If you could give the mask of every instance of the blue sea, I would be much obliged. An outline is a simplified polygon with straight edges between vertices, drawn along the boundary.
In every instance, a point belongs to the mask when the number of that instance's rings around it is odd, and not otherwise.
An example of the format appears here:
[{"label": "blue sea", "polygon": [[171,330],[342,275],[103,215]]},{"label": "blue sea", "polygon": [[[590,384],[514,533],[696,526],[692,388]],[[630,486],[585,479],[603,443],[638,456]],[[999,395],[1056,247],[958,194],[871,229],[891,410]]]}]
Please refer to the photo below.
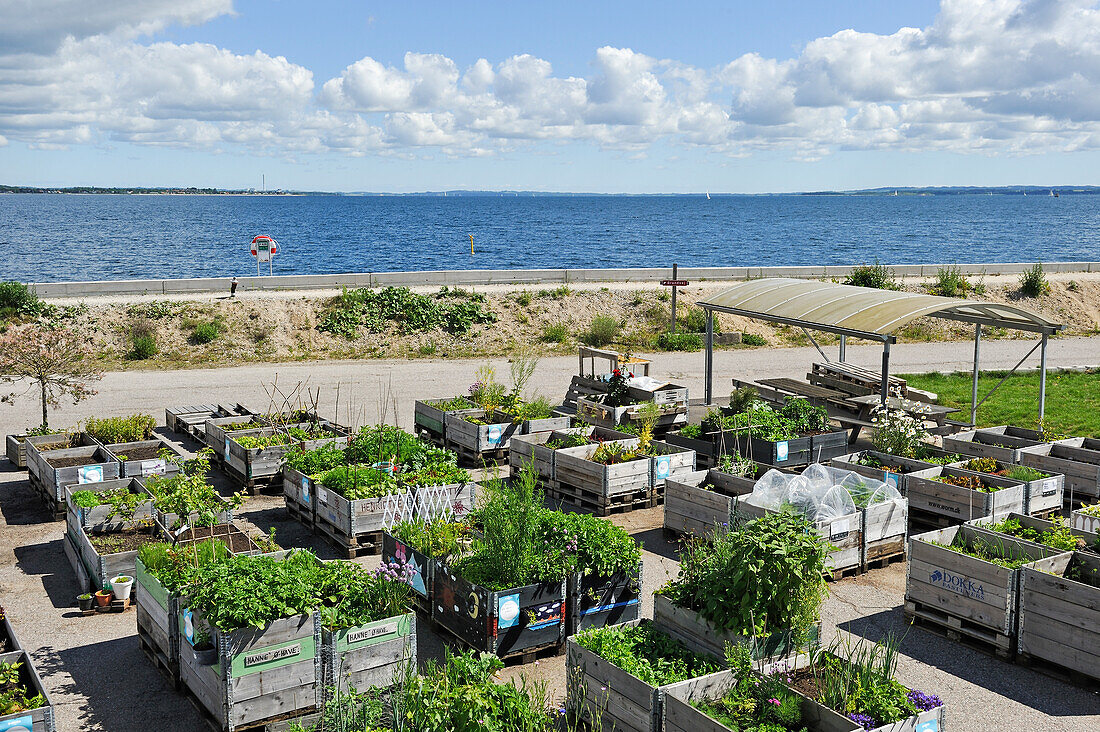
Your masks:
[{"label": "blue sea", "polygon": [[458,269],[647,267],[652,266],[760,266],[863,263],[963,263],[1094,260],[1100,258],[1100,196],[939,195],[929,196],[673,196],[457,196],[439,197],[319,196],[80,195],[0,194],[0,278],[39,282],[247,275],[256,271],[248,246],[253,236],[267,233],[279,242],[273,273],[292,274]]}]

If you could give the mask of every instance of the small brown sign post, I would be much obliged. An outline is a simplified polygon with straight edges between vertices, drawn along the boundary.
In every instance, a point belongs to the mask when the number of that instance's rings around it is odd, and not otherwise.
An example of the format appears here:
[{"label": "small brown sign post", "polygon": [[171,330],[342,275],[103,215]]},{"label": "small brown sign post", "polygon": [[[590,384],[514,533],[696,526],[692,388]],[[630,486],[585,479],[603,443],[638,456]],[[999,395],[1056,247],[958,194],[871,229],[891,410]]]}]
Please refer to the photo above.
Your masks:
[{"label": "small brown sign post", "polygon": [[672,279],[660,280],[662,286],[672,286],[671,311],[672,318],[671,323],[671,332],[675,334],[676,330],[677,294],[678,287],[685,286],[689,284],[687,280],[683,280],[677,279],[678,273],[678,264],[674,263],[672,267]]}]

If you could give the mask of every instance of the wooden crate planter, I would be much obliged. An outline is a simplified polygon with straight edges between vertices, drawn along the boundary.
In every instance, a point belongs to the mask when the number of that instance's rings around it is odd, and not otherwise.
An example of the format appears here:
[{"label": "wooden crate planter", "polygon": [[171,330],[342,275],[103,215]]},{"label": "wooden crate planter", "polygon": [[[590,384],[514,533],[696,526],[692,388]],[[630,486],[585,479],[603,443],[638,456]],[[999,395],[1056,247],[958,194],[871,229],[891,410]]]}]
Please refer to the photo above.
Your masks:
[{"label": "wooden crate planter", "polygon": [[[341,434],[325,422],[321,426],[329,431],[327,435],[319,438],[262,448],[245,448],[236,439],[241,436],[264,437],[275,434],[274,428],[266,427],[254,430],[243,430],[233,433],[227,433],[220,449],[223,471],[237,482],[247,487],[251,487],[270,482],[281,474],[282,463],[287,450],[293,445],[299,446],[304,450],[311,450],[329,443],[346,442],[347,434]],[[306,429],[312,425],[300,424],[291,426]],[[211,425],[208,421],[207,426],[209,431]]]},{"label": "wooden crate planter", "polygon": [[642,563],[640,560],[637,568],[630,572],[620,572],[610,576],[580,573],[567,577],[568,611],[567,636],[591,628],[618,624],[638,619],[640,614]]},{"label": "wooden crate planter", "polygon": [[[619,407],[608,406],[594,399],[578,398],[576,415],[579,420],[586,423],[612,429],[625,423],[639,423],[649,400],[639,398],[639,402]],[[687,388],[675,387],[671,390],[654,392],[657,397],[652,400],[660,410],[654,424],[656,430],[667,430],[686,425],[688,419]]]},{"label": "wooden crate planter", "polygon": [[[933,473],[937,465],[873,450],[865,450],[835,457],[827,462],[829,466],[854,472],[860,475],[880,481],[892,486],[905,496],[907,492],[907,481],[909,474],[920,476]],[[877,468],[861,464],[861,460],[867,457],[873,457],[885,467]]]},{"label": "wooden crate planter", "polygon": [[1100,516],[1086,514],[1081,510],[1074,510],[1071,515],[1071,524],[1076,529],[1088,532],[1100,534]]},{"label": "wooden crate planter", "polygon": [[20,643],[8,616],[3,610],[3,606],[0,606],[0,653],[6,653],[24,649]]},{"label": "wooden crate planter", "polygon": [[[906,483],[910,510],[961,522],[988,516],[1004,516],[1011,512],[1024,513],[1027,503],[1027,494],[1023,483],[1004,478],[951,467],[941,466],[919,476],[910,475]],[[979,476],[983,484],[1000,488],[990,493],[949,484],[933,479],[944,476],[965,476]]]},{"label": "wooden crate planter", "polygon": [[446,433],[445,419],[447,415],[459,416],[465,414],[476,413],[482,410],[476,407],[456,410],[445,410],[440,408],[441,404],[455,400],[451,399],[435,399],[433,400],[416,400],[414,407],[414,429],[417,435],[442,448],[445,443]]},{"label": "wooden crate planter", "polygon": [[29,697],[41,694],[45,700],[45,704],[38,708],[0,716],[0,730],[11,730],[11,732],[55,732],[56,728],[53,709],[53,705],[29,654],[22,650],[0,653],[0,663],[22,663],[18,679]]},{"label": "wooden crate planter", "polygon": [[101,554],[91,542],[90,535],[107,532],[107,528],[122,528],[144,530],[155,540],[163,538],[159,528],[152,521],[134,521],[132,522],[120,522],[109,527],[104,526],[84,528],[80,525],[68,525],[63,541],[64,551],[77,577],[81,592],[94,592],[104,587],[113,577],[121,575],[133,576],[136,569],[137,549],[106,554]]},{"label": "wooden crate planter", "polygon": [[321,627],[321,683],[324,694],[335,688],[346,692],[349,688],[364,690],[374,687],[385,688],[393,685],[396,673],[410,660],[416,658],[416,617],[412,612],[347,629],[333,630]]},{"label": "wooden crate planter", "polygon": [[189,436],[203,443],[205,442],[205,423],[209,420],[230,417],[250,415],[251,411],[240,404],[227,406],[216,404],[184,405],[166,408],[165,412],[167,428],[176,433]]},{"label": "wooden crate planter", "polygon": [[[443,418],[446,436],[444,442],[446,448],[456,452],[461,459],[475,462],[484,457],[498,456],[503,457],[504,451],[508,451],[513,437],[570,428],[570,417],[560,417],[513,422],[510,415],[479,410],[465,410],[461,413],[446,413]],[[479,424],[469,421],[470,417],[480,419],[487,424]]]},{"label": "wooden crate planter", "polygon": [[[861,571],[863,566],[863,515],[858,509],[852,513],[826,520],[810,520],[822,541],[830,543],[834,547],[830,552],[827,560],[830,567],[829,574],[834,578]],[[754,519],[775,511],[769,508],[763,508],[750,503],[743,497],[734,499],[731,516],[731,524],[740,518]]]},{"label": "wooden crate planter", "polygon": [[1027,557],[1033,560],[1045,559],[1060,554],[1057,550],[997,534],[971,525],[959,525],[914,536],[911,541],[905,596],[907,617],[932,623],[950,634],[965,635],[985,643],[1000,656],[1010,659],[1014,651],[1019,571],[1000,566],[938,545],[952,545],[958,536],[971,548],[979,541],[995,547],[1002,556]]},{"label": "wooden crate planter", "polygon": [[310,480],[313,492],[314,506],[314,529],[323,535],[340,551],[346,553],[348,558],[353,558],[362,552],[376,554],[381,552],[382,531],[403,518],[411,518],[413,513],[412,497],[407,491],[376,498],[353,500]]},{"label": "wooden crate planter", "polygon": [[[39,452],[32,441],[27,440],[28,469],[31,484],[58,518],[65,511],[65,501],[64,487],[73,484],[89,484],[120,478],[120,466],[103,447],[97,444]],[[60,467],[55,466],[56,462],[80,460],[85,464]]]},{"label": "wooden crate planter", "polygon": [[821,462],[847,453],[847,432],[841,428],[827,433],[781,441],[764,440],[744,433],[725,432],[723,438],[723,448],[726,453],[737,453],[751,458],[758,463],[781,467],[787,467]]},{"label": "wooden crate planter", "polygon": [[62,442],[67,442],[68,432],[58,432],[45,435],[37,435],[29,438],[25,435],[6,435],[6,454],[10,462],[18,468],[27,468],[27,440]]},{"label": "wooden crate planter", "polygon": [[674,479],[687,475],[695,471],[696,465],[696,455],[694,451],[660,441],[652,441],[650,450],[655,454],[651,457],[652,469],[652,484],[657,496],[663,496],[667,480]]},{"label": "wooden crate planter", "polygon": [[[162,439],[154,439],[135,442],[105,445],[106,449],[112,458],[120,463],[120,478],[139,478],[154,475],[171,476],[179,473],[178,465],[159,456],[160,451],[167,450],[180,459],[184,455],[170,443]],[[131,457],[131,454],[143,454],[152,452],[152,457]]]},{"label": "wooden crate planter", "polygon": [[[1021,513],[1032,514],[1060,511],[1063,505],[1063,494],[1065,482],[1065,476],[1060,474],[1047,474],[1046,477],[1024,482],[1024,509]],[[964,469],[969,460],[965,460],[960,462],[948,463],[947,467]],[[997,461],[997,470],[1014,467]],[[982,475],[991,475],[983,472]]]},{"label": "wooden crate planter", "polygon": [[1039,659],[1076,674],[1081,674],[1093,680],[1092,689],[1096,688],[1095,681],[1100,681],[1100,588],[1065,576],[1073,566],[1100,578],[1100,555],[1073,552],[1041,560],[1020,570],[1018,649],[1023,660]]},{"label": "wooden crate planter", "polygon": [[177,688],[180,682],[179,658],[180,648],[180,627],[177,619],[180,613],[178,593],[171,592],[154,576],[148,570],[138,557],[135,563],[135,576],[134,592],[139,643],[142,649],[154,664],[163,670]]},{"label": "wooden crate planter", "polygon": [[[1022,527],[1033,529],[1040,532],[1052,529],[1056,526],[1052,521],[1025,514],[1012,513],[998,519],[989,518],[975,519],[967,524],[991,531],[990,524],[1005,520],[1017,520]],[[1094,531],[1089,531],[1069,526],[1070,533],[1085,543],[1085,551],[1093,551],[1100,554],[1100,544],[1097,544],[1098,533]],[[1046,546],[1018,537],[1011,537],[1015,540],[1038,546]],[[993,532],[1000,536],[1005,536],[999,532]]]},{"label": "wooden crate planter", "polygon": [[[731,732],[729,728],[694,706],[691,702],[714,701],[721,698],[737,684],[738,678],[733,671],[727,670],[663,687],[663,732]],[[801,704],[802,723],[809,732],[855,732],[864,730],[861,726],[818,702],[799,693]],[[910,726],[890,726],[880,730],[894,732],[911,731],[919,728],[911,724]],[[762,669],[765,675],[775,670],[773,663]],[[928,732],[943,728],[925,727]],[[795,663],[791,668],[798,668],[803,664]]]},{"label": "wooden crate planter", "polygon": [[[647,457],[613,465],[606,465],[590,460],[598,448],[595,444],[570,448],[558,449],[554,457],[554,475],[547,495],[554,501],[558,501],[602,515],[615,511],[626,511],[656,506],[656,495],[652,483],[652,459]],[[640,442],[636,439],[617,442],[628,448],[636,447]]]},{"label": "wooden crate planter", "polygon": [[547,582],[495,591],[468,581],[456,573],[444,562],[437,562],[432,583],[432,620],[469,648],[507,658],[561,645],[566,637],[566,582]]},{"label": "wooden crate planter", "polygon": [[866,571],[906,556],[908,543],[908,498],[900,497],[857,508],[861,515],[861,569]]},{"label": "wooden crate planter", "polygon": [[432,594],[433,583],[438,561],[418,551],[398,540],[389,533],[383,532],[382,562],[387,563],[395,563],[409,566],[412,570],[410,584],[416,609],[426,618],[431,618]]},{"label": "wooden crate planter", "polygon": [[284,464],[281,469],[283,480],[283,490],[284,500],[288,513],[310,529],[314,529],[316,518],[316,499],[313,481],[309,476],[296,469]]},{"label": "wooden crate planter", "polygon": [[134,520],[152,520],[154,512],[152,498],[139,480],[132,478],[118,478],[92,484],[67,486],[64,490],[65,496],[67,530],[72,531],[78,526],[87,529],[107,524],[107,516],[112,509],[108,504],[87,508],[76,505],[72,500],[72,494],[78,491],[88,491],[99,494],[121,489],[125,489],[143,499],[134,509]]},{"label": "wooden crate planter", "polygon": [[181,610],[177,620],[180,630],[180,680],[214,722],[227,732],[314,711],[321,700],[321,624],[317,612],[273,621],[261,629],[249,628],[223,632],[212,628],[211,634],[218,650],[218,661],[209,667],[199,663],[193,649],[194,635],[202,621],[181,600]]},{"label": "wooden crate planter", "polygon": [[1100,495],[1100,450],[1097,441],[1083,438],[1074,438],[1047,444],[1023,448],[1019,450],[1018,462],[1047,473],[1064,475],[1064,499],[1071,502],[1071,507],[1076,507],[1076,501],[1094,502]]},{"label": "wooden crate planter", "polygon": [[943,437],[943,450],[981,457],[990,457],[1006,463],[1015,463],[1019,461],[1020,449],[1027,447],[1032,447],[1049,442],[1038,431],[1012,426],[999,426],[965,431]]},{"label": "wooden crate planter", "polygon": [[755,480],[733,476],[714,469],[691,472],[668,480],[665,487],[664,530],[678,534],[691,534],[697,536],[704,536],[729,523],[737,498],[751,493]]},{"label": "wooden crate planter", "polygon": [[538,473],[540,481],[548,482],[555,476],[553,471],[555,450],[546,446],[547,442],[569,435],[584,435],[595,441],[603,442],[636,439],[634,435],[603,427],[587,426],[581,427],[557,429],[516,436],[512,438],[509,451],[509,464],[513,477],[530,464]]},{"label": "wooden crate planter", "polygon": [[247,429],[259,429],[268,425],[257,416],[250,414],[234,415],[209,419],[203,423],[201,443],[213,450],[218,459],[224,459],[225,446],[226,438],[235,432]]},{"label": "wooden crate planter", "polygon": [[750,636],[735,633],[721,629],[695,611],[675,604],[665,595],[656,592],[654,596],[654,622],[659,628],[694,652],[709,655],[720,659],[725,657],[726,643],[749,646],[754,658],[765,660],[798,655],[815,645],[820,637],[820,623],[807,629],[801,642],[792,631],[777,631],[763,638],[754,639]]}]

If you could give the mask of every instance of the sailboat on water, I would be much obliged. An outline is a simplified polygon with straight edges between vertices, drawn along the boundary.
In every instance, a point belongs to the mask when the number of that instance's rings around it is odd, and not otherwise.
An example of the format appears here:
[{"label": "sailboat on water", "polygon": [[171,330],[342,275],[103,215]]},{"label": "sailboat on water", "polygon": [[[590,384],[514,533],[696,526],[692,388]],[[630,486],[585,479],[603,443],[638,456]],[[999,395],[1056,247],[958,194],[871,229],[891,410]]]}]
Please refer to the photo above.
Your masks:
[{"label": "sailboat on water", "polygon": [[711,200],[711,197],[708,190],[706,193],[706,200]]}]

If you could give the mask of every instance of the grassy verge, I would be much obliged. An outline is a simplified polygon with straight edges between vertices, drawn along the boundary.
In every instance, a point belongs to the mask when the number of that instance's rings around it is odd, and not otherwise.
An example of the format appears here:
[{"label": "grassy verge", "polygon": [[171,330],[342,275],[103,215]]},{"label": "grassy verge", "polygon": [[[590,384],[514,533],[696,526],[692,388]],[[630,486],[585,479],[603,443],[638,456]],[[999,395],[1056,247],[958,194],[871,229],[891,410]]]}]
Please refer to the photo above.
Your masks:
[{"label": "grassy verge", "polygon": [[[1059,435],[1100,437],[1100,372],[1084,373],[1049,373],[1047,379],[1046,428]],[[1039,378],[1037,374],[1013,374],[978,410],[977,420],[980,427],[1005,424],[1028,427],[1036,427],[1038,419]],[[911,386],[937,393],[941,404],[962,409],[961,419],[968,419],[971,393],[971,378],[969,374],[924,374],[903,376]],[[1003,371],[982,371],[979,380],[979,400],[1007,373]]]}]

